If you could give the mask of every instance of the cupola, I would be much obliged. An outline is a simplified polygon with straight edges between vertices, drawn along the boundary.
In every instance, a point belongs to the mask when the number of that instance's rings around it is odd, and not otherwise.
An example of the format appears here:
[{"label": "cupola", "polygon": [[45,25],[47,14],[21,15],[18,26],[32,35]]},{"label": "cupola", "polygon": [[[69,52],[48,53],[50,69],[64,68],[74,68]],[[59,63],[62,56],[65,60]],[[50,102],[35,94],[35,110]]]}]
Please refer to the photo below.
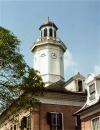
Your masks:
[{"label": "cupola", "polygon": [[55,38],[56,38],[56,34],[58,29],[54,22],[50,21],[48,16],[48,20],[43,23],[39,28],[40,32],[40,35],[41,39],[48,37]]},{"label": "cupola", "polygon": [[57,27],[54,22],[50,21],[48,17],[48,20],[42,24],[39,28],[40,34],[39,38],[34,43],[32,47],[33,59],[33,67],[34,69],[39,71],[42,78],[45,84],[45,86],[47,86],[51,84],[60,80],[64,80],[64,61],[63,57],[64,53],[65,52],[67,48],[65,44],[58,38],[57,33],[58,28]]}]

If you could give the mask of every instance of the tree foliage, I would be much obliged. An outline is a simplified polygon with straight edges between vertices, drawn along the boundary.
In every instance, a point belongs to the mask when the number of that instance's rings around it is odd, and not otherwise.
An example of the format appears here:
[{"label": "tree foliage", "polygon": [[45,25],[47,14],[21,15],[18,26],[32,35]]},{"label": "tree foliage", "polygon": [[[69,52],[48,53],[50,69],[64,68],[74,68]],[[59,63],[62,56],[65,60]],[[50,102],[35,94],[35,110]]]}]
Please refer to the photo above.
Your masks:
[{"label": "tree foliage", "polygon": [[4,110],[8,106],[23,93],[31,93],[35,94],[40,93],[43,91],[43,83],[41,77],[39,76],[37,71],[35,71],[26,64],[23,58],[23,56],[24,55],[20,54],[19,44],[20,46],[20,40],[10,31],[9,30],[2,27],[0,27],[0,109]]}]

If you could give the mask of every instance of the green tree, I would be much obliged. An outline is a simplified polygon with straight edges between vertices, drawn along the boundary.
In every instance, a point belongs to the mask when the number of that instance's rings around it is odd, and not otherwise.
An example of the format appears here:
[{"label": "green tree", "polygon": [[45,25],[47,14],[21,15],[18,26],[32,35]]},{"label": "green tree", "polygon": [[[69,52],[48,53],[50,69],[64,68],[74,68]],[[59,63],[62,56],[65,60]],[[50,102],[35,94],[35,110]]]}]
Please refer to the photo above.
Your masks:
[{"label": "green tree", "polygon": [[[10,31],[9,30],[2,27],[0,27],[0,110],[4,111],[7,107],[8,106],[21,95],[24,93],[28,93],[39,94],[43,92],[43,85],[44,85],[40,76],[39,76],[37,71],[35,71],[26,64],[23,58],[23,56],[24,55],[20,54],[20,50],[19,48],[20,42],[16,36]],[[21,100],[22,102],[22,99]]]}]

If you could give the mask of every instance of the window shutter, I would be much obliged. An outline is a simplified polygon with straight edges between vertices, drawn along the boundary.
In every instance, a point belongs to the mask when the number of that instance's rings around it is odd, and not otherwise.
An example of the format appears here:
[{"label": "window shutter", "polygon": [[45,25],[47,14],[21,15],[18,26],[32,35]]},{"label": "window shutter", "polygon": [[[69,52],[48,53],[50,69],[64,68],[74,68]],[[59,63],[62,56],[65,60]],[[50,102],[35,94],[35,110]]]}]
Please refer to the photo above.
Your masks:
[{"label": "window shutter", "polygon": [[48,36],[47,35],[47,29],[45,27],[44,32],[44,37]]},{"label": "window shutter", "polygon": [[51,126],[55,126],[57,124],[56,117],[56,113],[52,113],[48,112],[47,115],[47,123]]},{"label": "window shutter", "polygon": [[58,114],[57,115],[57,126],[60,128],[62,128],[62,114],[60,113]]},{"label": "window shutter", "polygon": [[57,114],[55,113],[51,113],[51,126],[57,126]]},{"label": "window shutter", "polygon": [[49,112],[47,112],[47,122],[50,126],[51,122],[51,113]]}]

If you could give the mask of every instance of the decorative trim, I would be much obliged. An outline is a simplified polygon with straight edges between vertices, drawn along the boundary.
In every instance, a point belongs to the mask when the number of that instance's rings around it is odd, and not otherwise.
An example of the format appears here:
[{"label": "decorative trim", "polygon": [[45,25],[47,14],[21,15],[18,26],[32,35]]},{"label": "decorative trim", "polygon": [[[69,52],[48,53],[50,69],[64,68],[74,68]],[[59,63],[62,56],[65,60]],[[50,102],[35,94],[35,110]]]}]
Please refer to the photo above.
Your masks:
[{"label": "decorative trim", "polygon": [[83,102],[79,102],[74,100],[75,101],[62,100],[50,99],[40,98],[42,97],[38,98],[37,98],[41,103],[46,104],[51,104],[60,105],[64,105],[77,106],[83,106],[85,104]]},{"label": "decorative trim", "polygon": [[100,112],[100,108],[96,109],[94,111],[86,113],[88,114],[82,115],[79,117],[82,119],[83,119],[96,113]]}]

